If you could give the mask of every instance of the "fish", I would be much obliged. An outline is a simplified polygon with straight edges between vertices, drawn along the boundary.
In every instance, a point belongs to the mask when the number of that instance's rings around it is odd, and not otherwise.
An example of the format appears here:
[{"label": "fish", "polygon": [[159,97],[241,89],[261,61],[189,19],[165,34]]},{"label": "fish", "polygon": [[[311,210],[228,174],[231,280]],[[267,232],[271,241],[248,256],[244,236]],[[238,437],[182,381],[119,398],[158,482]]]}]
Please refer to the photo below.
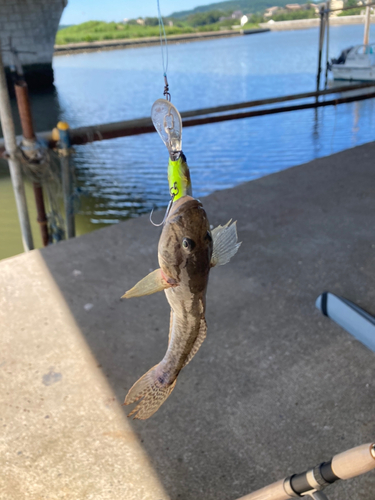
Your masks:
[{"label": "fish", "polygon": [[184,157],[181,157],[178,178],[183,180],[183,185],[177,186],[174,201],[165,218],[158,246],[158,261],[160,267],[149,274],[124,294],[123,298],[139,297],[152,294],[159,291],[164,291],[171,309],[168,347],[163,359],[140,378],[131,388],[126,396],[124,405],[138,403],[128,416],[142,420],[150,418],[160,407],[174,390],[179,373],[195,356],[205,339],[207,334],[206,311],[206,292],[211,268],[226,264],[236,253],[241,245],[238,241],[236,222],[230,221],[211,230],[207,215],[200,201],[191,196],[190,181],[188,170],[184,165]]}]

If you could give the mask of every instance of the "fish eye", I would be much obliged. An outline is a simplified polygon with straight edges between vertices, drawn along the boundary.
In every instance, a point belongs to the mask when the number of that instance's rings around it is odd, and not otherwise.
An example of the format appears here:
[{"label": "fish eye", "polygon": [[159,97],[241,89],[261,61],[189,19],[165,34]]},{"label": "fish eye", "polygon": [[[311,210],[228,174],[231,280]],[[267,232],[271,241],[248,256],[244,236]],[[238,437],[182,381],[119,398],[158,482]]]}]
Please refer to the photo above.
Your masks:
[{"label": "fish eye", "polygon": [[184,238],[182,242],[182,246],[187,250],[191,251],[195,248],[196,244],[195,243],[192,239],[188,238]]}]

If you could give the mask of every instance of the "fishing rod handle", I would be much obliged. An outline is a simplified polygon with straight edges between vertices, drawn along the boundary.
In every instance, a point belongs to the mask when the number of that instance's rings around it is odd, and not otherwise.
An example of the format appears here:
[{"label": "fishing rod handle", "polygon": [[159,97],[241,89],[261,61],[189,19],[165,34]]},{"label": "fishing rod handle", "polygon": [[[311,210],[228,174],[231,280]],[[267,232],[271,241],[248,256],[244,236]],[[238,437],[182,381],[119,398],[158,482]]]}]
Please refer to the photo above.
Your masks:
[{"label": "fishing rod handle", "polygon": [[[241,498],[237,500],[289,500],[298,497],[305,492],[315,490],[328,485],[339,479],[349,479],[367,472],[375,468],[375,443],[367,443],[338,454],[334,456],[330,462],[324,462],[313,469],[300,474],[296,474],[276,482]],[[322,466],[326,472],[323,473]]]},{"label": "fishing rod handle", "polygon": [[351,449],[334,456],[332,460],[332,469],[335,475],[342,479],[349,479],[367,472],[375,468],[375,443],[368,443]]},{"label": "fishing rod handle", "polygon": [[285,478],[263,488],[245,496],[237,500],[289,500],[292,498],[285,490],[284,486]]}]

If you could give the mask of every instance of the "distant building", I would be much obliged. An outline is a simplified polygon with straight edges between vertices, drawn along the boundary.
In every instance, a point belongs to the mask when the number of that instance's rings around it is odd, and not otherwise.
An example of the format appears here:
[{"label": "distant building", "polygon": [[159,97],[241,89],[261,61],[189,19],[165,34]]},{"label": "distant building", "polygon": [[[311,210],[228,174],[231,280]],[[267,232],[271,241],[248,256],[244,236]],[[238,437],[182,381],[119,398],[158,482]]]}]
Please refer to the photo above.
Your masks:
[{"label": "distant building", "polygon": [[267,8],[265,12],[264,17],[272,17],[279,9],[279,7],[277,6],[272,6],[274,7]]},{"label": "distant building", "polygon": [[[343,0],[331,0],[330,3],[330,9],[342,9],[344,5],[344,4]],[[333,16],[337,16],[340,12],[341,14],[342,10],[338,10],[338,11],[333,12],[329,15]]]},{"label": "distant building", "polygon": [[[335,10],[337,9],[342,9],[344,5],[344,4],[343,0],[330,0],[329,5],[330,9],[337,11],[330,13],[330,16],[333,17],[337,16],[340,12],[343,12],[340,10]],[[319,14],[322,7],[325,9],[326,7],[326,3],[319,3],[311,6],[315,9],[315,14]]]},{"label": "distant building", "polygon": [[243,15],[240,19],[240,21],[241,27],[245,25],[248,21],[249,19],[247,15]]},{"label": "distant building", "polygon": [[243,15],[243,12],[239,10],[235,11],[234,11],[231,16],[232,19],[236,19],[240,20]]},{"label": "distant building", "polygon": [[138,18],[136,21],[137,24],[141,25],[145,25],[145,22],[142,18]]},{"label": "distant building", "polygon": [[285,7],[286,10],[289,11],[294,11],[301,10],[302,8],[302,6],[300,4],[296,3],[294,4],[287,4]]},{"label": "distant building", "polygon": [[173,27],[173,21],[171,20],[168,21],[168,26]]}]

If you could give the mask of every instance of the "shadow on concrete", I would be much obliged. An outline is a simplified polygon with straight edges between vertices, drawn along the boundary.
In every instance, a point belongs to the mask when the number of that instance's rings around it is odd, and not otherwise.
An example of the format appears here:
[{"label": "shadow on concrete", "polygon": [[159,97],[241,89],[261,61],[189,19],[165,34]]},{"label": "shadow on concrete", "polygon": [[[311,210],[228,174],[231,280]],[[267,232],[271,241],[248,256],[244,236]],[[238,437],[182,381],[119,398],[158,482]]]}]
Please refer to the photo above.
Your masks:
[{"label": "shadow on concrete", "polygon": [[[208,296],[208,336],[196,357],[181,373],[173,394],[149,421],[134,421],[132,425],[170,497],[183,500],[232,500],[273,481],[329,458],[335,453],[374,439],[374,354],[315,309],[314,300],[324,289],[342,295],[375,314],[375,242],[374,229],[375,195],[374,144],[368,144],[242,185],[234,189],[216,193],[203,200],[212,225],[238,219],[239,236],[243,243],[233,262],[211,272]],[[126,301],[119,300],[122,294],[157,265],[157,246],[159,231],[150,225],[147,217],[140,217],[43,250],[42,255],[96,359],[121,404],[132,383],[163,358],[167,345],[169,318],[169,308],[163,294]],[[331,488],[330,498],[369,498],[375,486],[375,474],[368,475]]]}]

